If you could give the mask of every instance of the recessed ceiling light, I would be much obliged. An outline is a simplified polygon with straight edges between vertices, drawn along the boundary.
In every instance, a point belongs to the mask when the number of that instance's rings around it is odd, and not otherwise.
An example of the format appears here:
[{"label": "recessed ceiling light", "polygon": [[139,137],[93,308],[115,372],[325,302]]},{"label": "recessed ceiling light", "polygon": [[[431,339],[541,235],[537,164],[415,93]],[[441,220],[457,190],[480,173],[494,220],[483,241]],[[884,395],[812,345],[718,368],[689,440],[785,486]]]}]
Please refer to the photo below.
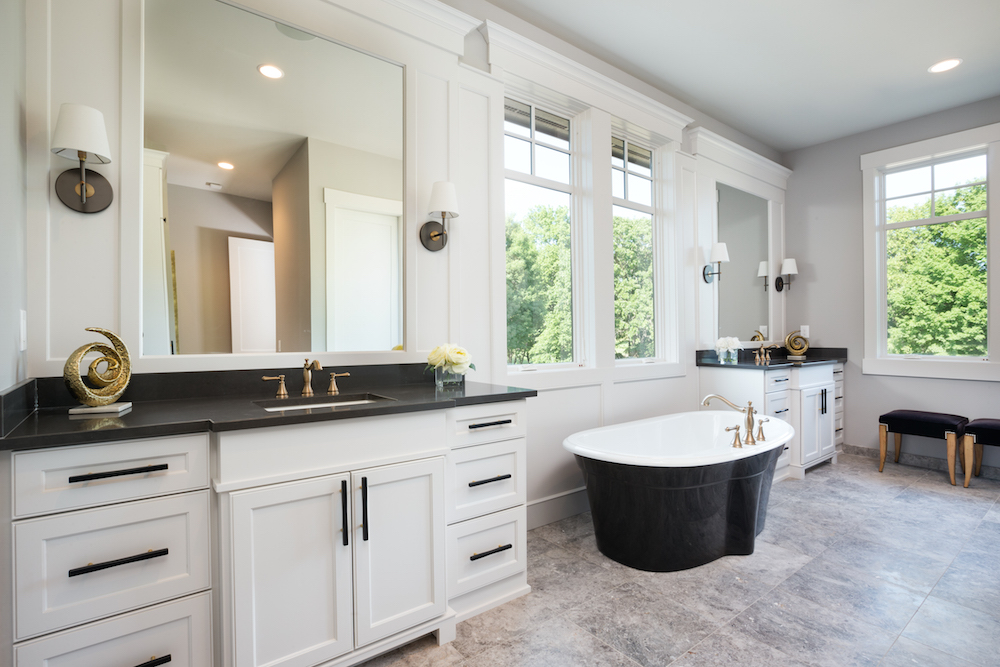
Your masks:
[{"label": "recessed ceiling light", "polygon": [[932,73],[941,73],[953,69],[962,63],[962,59],[956,58],[943,60],[937,63],[928,68],[928,71]]},{"label": "recessed ceiling light", "polygon": [[218,165],[221,168],[226,170],[230,170],[234,169],[234,165],[230,163],[226,162],[219,162]]},{"label": "recessed ceiling light", "polygon": [[284,74],[282,70],[274,65],[263,64],[258,67],[258,71],[267,78],[276,79],[282,78]]}]

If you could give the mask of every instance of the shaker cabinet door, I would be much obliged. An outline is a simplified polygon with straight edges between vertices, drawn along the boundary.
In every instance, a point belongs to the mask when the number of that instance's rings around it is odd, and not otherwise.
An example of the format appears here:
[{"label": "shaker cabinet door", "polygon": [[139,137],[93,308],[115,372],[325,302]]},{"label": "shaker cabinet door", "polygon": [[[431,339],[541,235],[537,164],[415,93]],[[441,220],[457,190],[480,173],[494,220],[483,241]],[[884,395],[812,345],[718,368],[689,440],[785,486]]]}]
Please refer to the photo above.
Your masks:
[{"label": "shaker cabinet door", "polygon": [[366,469],[352,473],[354,514],[356,633],[359,647],[441,615],[446,611],[444,479],[444,458],[437,457],[414,462]]},{"label": "shaker cabinet door", "polygon": [[[351,551],[349,475],[339,475],[233,493],[231,497],[233,542],[235,662],[238,666],[309,667],[353,650]],[[348,545],[344,544],[345,529],[348,529]]]}]

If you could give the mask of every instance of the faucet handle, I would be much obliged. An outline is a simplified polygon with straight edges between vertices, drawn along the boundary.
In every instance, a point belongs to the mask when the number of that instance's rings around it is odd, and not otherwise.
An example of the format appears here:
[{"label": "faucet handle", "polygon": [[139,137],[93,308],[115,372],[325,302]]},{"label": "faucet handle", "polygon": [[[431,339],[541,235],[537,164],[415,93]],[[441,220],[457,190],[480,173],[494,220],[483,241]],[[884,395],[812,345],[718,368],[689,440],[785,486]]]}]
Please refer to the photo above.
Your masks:
[{"label": "faucet handle", "polygon": [[766,439],[763,430],[763,423],[769,422],[769,418],[763,418],[758,421],[758,430],[756,436],[756,440],[762,442],[766,441]]},{"label": "faucet handle", "polygon": [[268,381],[273,380],[279,380],[279,387],[275,398],[288,398],[288,393],[284,381],[285,375],[272,376],[274,377],[267,376],[263,376],[262,380]]},{"label": "faucet handle", "polygon": [[726,427],[725,431],[729,432],[731,431],[735,431],[735,436],[732,445],[733,448],[742,448],[742,444],[740,440],[740,434],[739,436],[740,426],[738,425],[730,427]]},{"label": "faucet handle", "polygon": [[341,377],[350,376],[349,372],[340,373],[332,372],[330,375],[330,384],[327,391],[327,395],[336,395],[340,393],[340,391],[337,385],[336,378]]}]

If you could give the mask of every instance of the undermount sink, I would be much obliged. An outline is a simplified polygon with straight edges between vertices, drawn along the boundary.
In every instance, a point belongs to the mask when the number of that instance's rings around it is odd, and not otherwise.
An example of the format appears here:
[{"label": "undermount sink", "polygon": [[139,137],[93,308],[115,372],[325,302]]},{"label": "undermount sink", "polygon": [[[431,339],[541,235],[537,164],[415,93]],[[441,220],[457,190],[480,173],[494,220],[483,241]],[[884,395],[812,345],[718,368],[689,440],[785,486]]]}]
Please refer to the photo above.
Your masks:
[{"label": "undermount sink", "polygon": [[340,408],[396,400],[389,397],[368,393],[344,394],[330,396],[330,395],[294,398],[274,399],[254,401],[254,403],[269,412],[275,412],[324,408]]}]

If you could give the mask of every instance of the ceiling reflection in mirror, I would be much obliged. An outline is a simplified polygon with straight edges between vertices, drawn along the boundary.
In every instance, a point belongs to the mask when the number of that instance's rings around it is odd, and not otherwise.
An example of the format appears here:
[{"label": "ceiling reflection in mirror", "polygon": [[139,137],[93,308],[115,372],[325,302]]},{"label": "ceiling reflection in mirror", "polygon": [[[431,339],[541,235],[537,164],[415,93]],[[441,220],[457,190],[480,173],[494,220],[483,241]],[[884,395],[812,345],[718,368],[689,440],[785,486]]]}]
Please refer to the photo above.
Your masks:
[{"label": "ceiling reflection in mirror", "polygon": [[215,0],[145,0],[144,61],[143,282],[143,351],[144,355],[393,350],[402,344],[403,71],[402,67]]},{"label": "ceiling reflection in mirror", "polygon": [[768,202],[764,199],[718,182],[718,241],[727,244],[730,261],[722,265],[722,275],[719,281],[718,336],[732,336],[744,341],[752,339],[756,331],[764,332],[764,338],[768,339],[768,319],[767,278],[758,277],[760,262],[768,260]]}]

